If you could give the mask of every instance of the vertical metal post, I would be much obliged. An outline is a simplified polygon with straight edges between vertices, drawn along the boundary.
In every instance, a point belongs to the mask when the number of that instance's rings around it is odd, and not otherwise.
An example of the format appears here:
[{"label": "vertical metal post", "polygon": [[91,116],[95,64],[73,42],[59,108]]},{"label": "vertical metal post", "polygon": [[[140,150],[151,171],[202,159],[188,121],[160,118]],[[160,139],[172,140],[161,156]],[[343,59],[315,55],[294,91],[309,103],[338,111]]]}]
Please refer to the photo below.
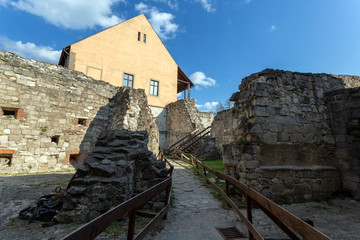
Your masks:
[{"label": "vertical metal post", "polygon": [[[199,163],[195,160],[197,170],[198,168],[199,170],[198,164]],[[198,171],[196,171],[196,174],[199,175]]]},{"label": "vertical metal post", "polygon": [[128,231],[127,240],[133,240],[134,236],[135,226],[136,213],[136,209],[132,209],[129,213],[129,218]]},{"label": "vertical metal post", "polygon": [[229,195],[230,194],[229,187],[229,183],[226,179],[226,194]]},{"label": "vertical metal post", "polygon": [[[171,191],[171,185],[170,183],[166,190],[166,196],[164,201],[165,205],[165,206],[169,204],[169,198]],[[167,218],[167,211],[166,213],[163,217],[164,220],[168,219]]]},{"label": "vertical metal post", "polygon": [[[252,203],[251,196],[250,198],[247,194],[246,198],[247,208],[247,217],[250,223],[252,223],[252,205],[251,201]],[[249,230],[248,233],[248,238],[249,240],[253,240],[253,236],[251,232]]]}]

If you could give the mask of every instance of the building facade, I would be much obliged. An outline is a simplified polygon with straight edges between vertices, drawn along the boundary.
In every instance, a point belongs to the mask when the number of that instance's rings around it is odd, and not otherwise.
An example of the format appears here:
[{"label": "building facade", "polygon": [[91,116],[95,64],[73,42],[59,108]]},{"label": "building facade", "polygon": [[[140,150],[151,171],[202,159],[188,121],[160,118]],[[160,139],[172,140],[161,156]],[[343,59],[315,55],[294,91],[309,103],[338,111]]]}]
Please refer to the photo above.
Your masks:
[{"label": "building facade", "polygon": [[189,91],[193,84],[176,63],[154,30],[144,14],[142,14],[72,44],[64,48],[60,57],[59,64],[70,69],[82,72],[95,79],[104,81],[116,86],[124,86],[139,89],[144,89],[147,96],[149,105],[154,109],[155,115],[161,114],[161,109],[168,104],[177,100],[177,94],[183,91]]}]

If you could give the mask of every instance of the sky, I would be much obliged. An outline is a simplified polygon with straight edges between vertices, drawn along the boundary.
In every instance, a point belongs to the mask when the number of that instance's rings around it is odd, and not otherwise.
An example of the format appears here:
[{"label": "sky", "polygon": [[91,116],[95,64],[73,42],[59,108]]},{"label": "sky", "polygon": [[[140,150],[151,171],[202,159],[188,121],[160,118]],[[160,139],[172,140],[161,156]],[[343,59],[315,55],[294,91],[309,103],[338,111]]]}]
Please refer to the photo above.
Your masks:
[{"label": "sky", "polygon": [[0,49],[16,53],[23,57],[57,64],[61,50],[63,47],[118,23],[144,13],[176,62],[196,85],[191,91],[191,97],[195,98],[199,111],[215,111],[219,103],[224,104],[238,88],[244,77],[268,68],[302,72],[360,75],[360,0],[140,0],[0,0]]}]

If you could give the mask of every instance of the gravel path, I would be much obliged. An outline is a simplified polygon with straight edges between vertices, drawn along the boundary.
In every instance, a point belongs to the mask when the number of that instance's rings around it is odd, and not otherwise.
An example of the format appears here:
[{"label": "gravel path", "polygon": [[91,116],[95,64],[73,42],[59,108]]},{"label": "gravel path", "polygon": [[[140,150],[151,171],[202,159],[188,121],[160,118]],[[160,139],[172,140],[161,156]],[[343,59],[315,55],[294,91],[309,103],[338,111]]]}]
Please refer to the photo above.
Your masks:
[{"label": "gravel path", "polygon": [[172,161],[174,166],[173,181],[173,188],[172,192],[174,199],[173,206],[168,213],[168,217],[163,230],[156,236],[151,239],[167,240],[171,239],[182,240],[212,240],[223,239],[214,227],[232,227],[240,224],[237,220],[236,214],[232,211],[225,210],[221,207],[221,203],[212,196],[208,187],[204,186],[200,180],[194,175],[192,169],[189,169],[179,162]]}]

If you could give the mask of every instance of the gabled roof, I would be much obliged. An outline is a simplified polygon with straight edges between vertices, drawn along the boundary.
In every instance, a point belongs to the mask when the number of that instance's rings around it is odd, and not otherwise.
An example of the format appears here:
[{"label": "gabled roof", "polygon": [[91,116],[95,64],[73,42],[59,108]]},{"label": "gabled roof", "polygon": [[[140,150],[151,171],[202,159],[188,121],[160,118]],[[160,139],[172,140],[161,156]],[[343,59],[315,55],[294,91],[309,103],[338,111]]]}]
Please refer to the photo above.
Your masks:
[{"label": "gabled roof", "polygon": [[[62,51],[59,61],[58,65],[60,65],[65,66],[66,62],[66,56],[69,54],[71,46],[75,44],[93,36],[101,33],[111,28],[113,28],[126,22],[136,18],[144,17],[151,27],[155,34],[163,45],[165,49],[169,54],[176,64],[178,65],[172,56],[170,52],[169,52],[157,33],[153,27],[144,14],[141,14],[137,16],[122,22],[115,25],[102,30],[94,34],[77,41],[63,48]],[[189,85],[191,89],[194,85],[184,72],[183,72],[179,66],[178,67],[178,74],[177,91],[178,93],[183,91],[188,88]]]}]

